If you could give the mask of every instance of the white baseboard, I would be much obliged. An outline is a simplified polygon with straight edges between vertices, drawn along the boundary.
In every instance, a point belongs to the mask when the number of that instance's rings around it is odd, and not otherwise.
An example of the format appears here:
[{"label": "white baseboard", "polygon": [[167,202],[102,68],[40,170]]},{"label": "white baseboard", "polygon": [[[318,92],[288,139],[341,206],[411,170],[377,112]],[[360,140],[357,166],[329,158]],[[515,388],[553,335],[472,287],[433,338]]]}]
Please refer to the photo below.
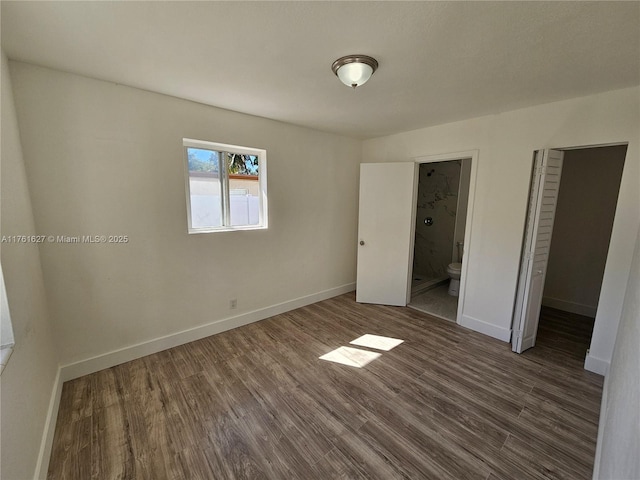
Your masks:
[{"label": "white baseboard", "polygon": [[604,376],[608,373],[610,362],[606,360],[601,359],[591,356],[588,350],[585,360],[584,369]]},{"label": "white baseboard", "polygon": [[511,342],[511,329],[500,327],[472,317],[463,314],[460,318],[460,325],[480,333],[487,335],[505,342]]},{"label": "white baseboard", "polygon": [[595,318],[597,310],[597,306],[593,306],[576,303],[551,297],[543,297],[542,301],[542,305],[557,309],[563,311],[577,314],[593,318]]},{"label": "white baseboard", "polygon": [[200,326],[192,328],[129,346],[90,358],[62,366],[60,376],[62,382],[86,375],[164,350],[258,321],[298,308],[355,290],[355,282],[320,292],[291,300],[265,308],[222,319]]},{"label": "white baseboard", "polygon": [[40,449],[36,466],[34,478],[36,480],[46,479],[49,465],[56,424],[59,406],[61,398],[62,388],[61,369],[58,368],[53,387],[43,433],[43,437],[41,441]]}]

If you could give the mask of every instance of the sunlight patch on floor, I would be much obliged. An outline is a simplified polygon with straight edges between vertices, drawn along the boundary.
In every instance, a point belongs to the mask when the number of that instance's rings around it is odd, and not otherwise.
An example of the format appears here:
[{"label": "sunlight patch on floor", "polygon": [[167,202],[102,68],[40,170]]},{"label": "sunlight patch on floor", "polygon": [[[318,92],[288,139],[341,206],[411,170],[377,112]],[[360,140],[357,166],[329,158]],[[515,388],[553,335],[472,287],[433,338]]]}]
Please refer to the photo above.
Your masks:
[{"label": "sunlight patch on floor", "polygon": [[336,349],[318,358],[329,361],[349,366],[360,368],[366,365],[382,355],[379,353],[343,346]]},{"label": "sunlight patch on floor", "polygon": [[394,348],[400,344],[404,342],[404,340],[388,337],[370,334],[366,334],[350,342],[350,344],[371,348],[379,350],[388,351]]}]

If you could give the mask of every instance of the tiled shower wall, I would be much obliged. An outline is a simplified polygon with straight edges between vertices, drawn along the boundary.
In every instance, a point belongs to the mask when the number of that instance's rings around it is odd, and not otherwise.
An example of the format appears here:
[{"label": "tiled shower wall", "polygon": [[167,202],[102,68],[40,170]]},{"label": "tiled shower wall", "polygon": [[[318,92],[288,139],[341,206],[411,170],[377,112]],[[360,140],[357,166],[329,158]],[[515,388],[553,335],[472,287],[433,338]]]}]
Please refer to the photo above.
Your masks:
[{"label": "tiled shower wall", "polygon": [[[448,264],[452,262],[456,216],[461,167],[461,160],[420,164],[420,170],[417,206],[414,260],[414,276],[419,275],[429,279],[444,278],[448,276],[446,271]],[[434,223],[430,226],[426,225],[424,220],[430,216]]]}]

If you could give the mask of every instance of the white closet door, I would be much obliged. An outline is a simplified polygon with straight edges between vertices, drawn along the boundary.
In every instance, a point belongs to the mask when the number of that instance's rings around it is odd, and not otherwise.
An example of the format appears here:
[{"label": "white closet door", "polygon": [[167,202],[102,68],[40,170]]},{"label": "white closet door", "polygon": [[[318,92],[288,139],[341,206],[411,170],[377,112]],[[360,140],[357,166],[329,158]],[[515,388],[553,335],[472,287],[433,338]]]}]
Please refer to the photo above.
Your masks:
[{"label": "white closet door", "polygon": [[413,235],[415,230],[413,216],[415,207],[414,192],[416,185],[416,164],[412,162],[361,164],[360,175],[357,276],[356,302],[403,306],[407,305],[410,288],[411,263],[413,256]]},{"label": "white closet door", "polygon": [[561,175],[563,156],[563,152],[555,150],[542,150],[536,152],[525,234],[525,238],[514,313],[512,344],[513,351],[519,353],[534,346],[536,338],[550,246]]}]

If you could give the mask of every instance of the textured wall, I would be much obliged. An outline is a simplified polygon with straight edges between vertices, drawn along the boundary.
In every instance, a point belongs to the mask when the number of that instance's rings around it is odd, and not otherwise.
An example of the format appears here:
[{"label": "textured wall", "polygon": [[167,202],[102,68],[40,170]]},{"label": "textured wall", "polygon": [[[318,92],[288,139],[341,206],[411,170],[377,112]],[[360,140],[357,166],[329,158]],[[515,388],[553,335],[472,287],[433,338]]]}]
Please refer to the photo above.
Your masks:
[{"label": "textured wall", "polygon": [[636,479],[640,478],[640,415],[640,384],[637,379],[640,368],[640,282],[640,230],[639,230],[627,288],[624,302],[622,315],[610,369],[606,379],[605,391],[601,413],[598,442],[594,472],[594,480],[609,480]]},{"label": "textured wall", "polygon": [[[49,318],[38,245],[34,243],[2,243],[1,258],[15,341],[14,351],[0,378],[1,386],[1,478],[9,480],[24,480],[33,478],[43,435],[49,404],[51,398],[58,365]],[[2,105],[1,176],[1,234],[7,236],[36,234],[29,189],[27,182],[7,62],[3,52],[2,57],[1,101]]]}]

